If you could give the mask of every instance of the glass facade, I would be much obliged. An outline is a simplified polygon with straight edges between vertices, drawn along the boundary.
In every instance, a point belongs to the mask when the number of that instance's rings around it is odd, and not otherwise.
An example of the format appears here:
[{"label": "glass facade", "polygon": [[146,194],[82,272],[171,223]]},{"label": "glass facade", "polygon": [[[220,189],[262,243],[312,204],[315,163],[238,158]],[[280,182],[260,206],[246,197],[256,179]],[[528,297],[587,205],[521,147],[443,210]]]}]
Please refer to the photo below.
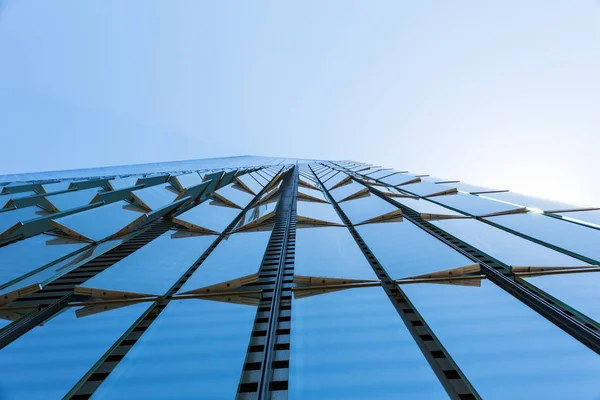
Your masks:
[{"label": "glass facade", "polygon": [[0,399],[443,399],[598,399],[600,395],[600,221],[598,208],[578,206],[360,162],[295,159],[246,156],[0,176]]}]

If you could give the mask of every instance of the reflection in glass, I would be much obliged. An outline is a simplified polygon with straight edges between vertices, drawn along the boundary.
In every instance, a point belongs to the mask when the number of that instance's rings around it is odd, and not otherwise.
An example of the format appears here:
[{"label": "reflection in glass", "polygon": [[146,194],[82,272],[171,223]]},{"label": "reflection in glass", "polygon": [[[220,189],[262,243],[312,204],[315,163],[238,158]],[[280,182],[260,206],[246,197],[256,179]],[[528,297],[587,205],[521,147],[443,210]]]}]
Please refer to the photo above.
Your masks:
[{"label": "reflection in glass", "polygon": [[392,399],[396,398],[419,399],[448,399],[447,395],[425,358],[381,287],[350,289],[293,300],[288,398],[292,400],[301,399]]},{"label": "reflection in glass", "polygon": [[387,220],[401,217],[401,210],[397,207],[382,199],[369,193],[366,197],[362,197],[346,201],[338,204],[353,225],[380,220]]},{"label": "reflection in glass", "polygon": [[335,189],[330,190],[330,195],[338,202],[344,201],[351,196],[357,196],[363,193],[368,193],[368,188],[365,186],[356,182],[352,181],[351,183],[347,184]]},{"label": "reflection in glass", "polygon": [[592,351],[509,294],[486,280],[482,280],[480,287],[421,283],[401,285],[401,288],[481,397],[487,400],[502,399],[597,399],[600,392],[598,381],[600,374],[600,357]]},{"label": "reflection in glass", "polygon": [[134,226],[145,219],[146,215],[140,210],[125,201],[119,201],[49,221],[69,236],[94,241],[99,241],[125,231],[130,227]]},{"label": "reflection in glass", "polygon": [[[148,211],[155,210],[171,203],[177,199],[178,194],[172,186],[168,183],[148,187],[130,192],[131,194],[142,207]],[[196,174],[199,180],[201,178]]]},{"label": "reflection in glass", "polygon": [[89,204],[90,204],[98,192],[98,188],[88,188],[90,189],[79,190],[58,194],[45,196],[46,200],[49,204],[52,211],[57,212],[64,211]]},{"label": "reflection in glass", "polygon": [[75,309],[69,308],[43,324],[36,327],[8,345],[0,351],[0,391],[3,400],[42,399],[62,399],[71,389],[149,307],[149,303],[140,303],[79,318],[75,315]]},{"label": "reflection in glass", "polygon": [[239,184],[231,184],[219,189],[213,193],[213,197],[214,196],[225,203],[234,207],[241,209],[245,208],[255,197],[249,193],[242,188]]},{"label": "reflection in glass", "polygon": [[179,175],[173,177],[173,182],[179,191],[183,191],[194,186],[196,186],[202,183],[202,179],[200,175],[196,172]]},{"label": "reflection in glass", "polygon": [[562,210],[569,210],[581,208],[581,206],[565,203],[547,199],[524,195],[517,193],[506,191],[508,192],[493,193],[483,194],[482,196],[489,198],[514,204],[521,207],[527,207],[542,210],[548,212]]},{"label": "reflection in glass", "polygon": [[240,213],[240,209],[213,204],[214,202],[210,201],[206,201],[198,205],[173,218],[173,221],[194,231],[219,234],[225,230]]},{"label": "reflection in glass", "polygon": [[358,232],[375,256],[392,279],[399,279],[413,277],[460,268],[476,266],[477,264],[413,224],[406,221],[363,225],[356,227]]},{"label": "reflection in glass", "polygon": [[295,276],[343,279],[350,280],[374,280],[378,279],[367,260],[346,227],[318,227],[316,228],[304,228],[296,230],[296,251],[294,272]]},{"label": "reflection in glass", "polygon": [[[228,290],[258,280],[258,272],[271,235],[270,231],[262,232],[243,232],[231,234],[225,237],[184,284],[177,293],[186,293],[224,283],[222,290]],[[204,292],[209,290],[201,290]]]},{"label": "reflection in glass", "polygon": [[600,230],[576,224],[570,222],[540,214],[529,212],[520,214],[502,216],[487,218],[487,220],[528,236],[594,260],[594,264],[600,264],[600,234]]},{"label": "reflection in glass", "polygon": [[249,192],[252,194],[256,195],[262,190],[263,186],[249,174],[238,176],[235,178],[236,182]]},{"label": "reflection in glass", "polygon": [[587,211],[582,211],[568,212],[560,213],[559,215],[566,219],[570,219],[578,222],[590,225],[597,227],[600,227],[600,210],[591,210]]},{"label": "reflection in glass", "polygon": [[546,247],[507,232],[475,219],[432,221],[433,224],[455,237],[469,244],[484,253],[512,267],[589,267],[589,264]]},{"label": "reflection in glass", "polygon": [[154,322],[92,396],[93,400],[143,399],[147,400],[158,399],[231,399],[235,398],[251,335],[256,310],[254,306],[195,299],[172,300]]},{"label": "reflection in glass", "polygon": [[337,213],[331,204],[321,203],[297,200],[297,221],[301,222],[318,224],[341,225],[343,224]]},{"label": "reflection in glass", "polygon": [[456,193],[458,194],[443,196],[437,196],[431,200],[441,204],[461,211],[474,216],[480,216],[507,213],[521,211],[525,211],[525,209],[521,207],[508,204],[473,195],[461,193]]},{"label": "reflection in glass", "polygon": [[589,272],[585,273],[557,274],[524,278],[525,280],[571,307],[599,323],[600,323],[600,272]]},{"label": "reflection in glass", "polygon": [[442,206],[426,199],[404,198],[396,198],[395,196],[394,200],[420,214],[421,217],[425,219],[434,219],[457,218],[462,218],[466,216],[448,208]]},{"label": "reflection in glass", "polygon": [[450,187],[427,182],[419,182],[405,185],[401,187],[402,190],[413,194],[425,197],[429,197],[449,194],[456,193],[457,189],[450,184]]},{"label": "reflection in glass", "polygon": [[43,216],[43,210],[39,207],[35,206],[31,206],[7,211],[0,212],[0,235],[16,225],[18,222],[23,222]]},{"label": "reflection in glass", "polygon": [[49,235],[41,234],[29,238],[11,243],[5,246],[0,247],[0,288],[6,287],[9,283],[18,278],[35,271],[54,261],[58,260],[89,245],[89,243],[79,242],[55,237]]},{"label": "reflection in glass", "polygon": [[202,255],[215,240],[217,236],[209,235],[179,235],[177,231],[170,230],[87,281],[76,289],[79,293],[84,293],[86,289],[96,290],[91,293],[100,297],[122,297],[109,292],[131,293],[133,295],[164,295]]}]

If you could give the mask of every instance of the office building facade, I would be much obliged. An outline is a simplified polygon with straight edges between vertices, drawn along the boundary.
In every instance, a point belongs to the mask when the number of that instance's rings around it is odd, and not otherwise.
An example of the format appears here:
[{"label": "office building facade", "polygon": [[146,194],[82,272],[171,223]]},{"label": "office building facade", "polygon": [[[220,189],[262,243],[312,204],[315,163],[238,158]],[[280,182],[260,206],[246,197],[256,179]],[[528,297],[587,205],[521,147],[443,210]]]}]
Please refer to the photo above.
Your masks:
[{"label": "office building facade", "polygon": [[248,156],[3,176],[0,180],[0,399],[596,399],[600,398],[600,208],[586,208],[490,188],[352,161],[305,160]]}]

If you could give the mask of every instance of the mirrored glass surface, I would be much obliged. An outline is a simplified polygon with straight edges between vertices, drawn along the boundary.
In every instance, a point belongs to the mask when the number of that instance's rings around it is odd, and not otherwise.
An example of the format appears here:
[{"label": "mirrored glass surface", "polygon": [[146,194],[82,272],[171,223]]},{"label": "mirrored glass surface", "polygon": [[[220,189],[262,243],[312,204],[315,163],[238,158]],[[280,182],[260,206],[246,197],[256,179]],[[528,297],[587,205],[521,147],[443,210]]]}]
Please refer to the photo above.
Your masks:
[{"label": "mirrored glass surface", "polygon": [[130,177],[118,178],[112,179],[108,181],[108,185],[111,190],[118,190],[128,188],[136,185],[138,177],[136,176],[128,176]]},{"label": "mirrored glass surface", "polygon": [[88,188],[90,189],[79,190],[53,195],[44,196],[46,199],[53,211],[57,212],[64,211],[89,204],[90,204],[98,192],[98,188]]},{"label": "mirrored glass surface", "polygon": [[178,399],[231,399],[235,398],[251,335],[256,310],[254,306],[195,299],[187,300],[172,300],[92,396],[93,400],[143,399],[148,400]]},{"label": "mirrored glass surface", "polygon": [[8,206],[10,202],[10,200],[15,199],[31,196],[37,194],[33,191],[24,191],[26,192],[12,193],[0,195],[0,208],[3,208]]},{"label": "mirrored glass surface", "polygon": [[[1,285],[0,296],[35,284],[43,286],[89,261],[101,255],[122,243],[121,239],[104,242],[79,252],[68,258],[43,269],[38,272],[20,279],[9,285]],[[2,302],[1,298],[0,303]]]},{"label": "mirrored glass surface", "polygon": [[58,182],[41,184],[40,186],[42,190],[42,193],[50,193],[67,190],[69,188],[71,181],[65,180]]},{"label": "mirrored glass surface", "polygon": [[10,282],[22,276],[33,272],[59,259],[90,245],[89,243],[73,241],[55,237],[49,235],[41,234],[25,239],[14,242],[0,248],[0,287],[4,287]]},{"label": "mirrored glass surface", "polygon": [[99,241],[116,234],[129,226],[135,225],[146,217],[143,212],[125,201],[120,201],[105,205],[63,217],[51,220],[51,223],[60,229],[68,235],[79,237],[94,241]]},{"label": "mirrored glass surface", "polygon": [[393,222],[361,225],[355,228],[391,278],[396,279],[407,278],[477,264],[405,219],[403,222]]},{"label": "mirrored glass surface", "polygon": [[200,175],[196,172],[191,173],[183,174],[173,177],[174,183],[179,190],[182,191],[202,183],[202,179]]},{"label": "mirrored glass surface", "polygon": [[530,283],[576,310],[584,314],[600,324],[600,272],[588,272],[585,273],[556,274],[522,278]]},{"label": "mirrored glass surface", "polygon": [[224,238],[180,289],[178,293],[186,293],[226,282],[233,281],[222,289],[232,289],[255,280],[271,235],[271,231],[261,231],[257,232],[240,232],[229,235]]},{"label": "mirrored glass surface", "polygon": [[534,197],[512,192],[501,192],[499,193],[493,193],[483,194],[482,196],[493,199],[511,203],[521,207],[526,207],[538,209],[544,211],[567,210],[581,208],[581,206],[556,201],[547,199]]},{"label": "mirrored glass surface", "polygon": [[512,267],[581,267],[590,266],[589,264],[569,256],[515,235],[475,219],[454,220],[432,221],[433,224],[455,237],[467,243],[493,258]]},{"label": "mirrored glass surface", "polygon": [[202,255],[215,240],[217,236],[200,234],[194,235],[181,235],[171,229],[125,258],[121,260],[84,283],[79,287],[102,290],[151,295],[164,295]]},{"label": "mirrored glass surface", "polygon": [[428,363],[381,287],[350,289],[297,299],[293,298],[288,399],[292,400],[301,399],[448,399],[447,395]]},{"label": "mirrored glass surface", "polygon": [[[441,185],[455,188],[462,192],[469,193],[483,193],[497,191],[501,191],[505,189],[495,189],[487,187],[475,185],[470,184],[462,182],[454,182],[452,183],[441,183]],[[487,196],[487,194],[484,195]]]},{"label": "mirrored glass surface", "polygon": [[368,188],[365,186],[354,181],[350,183],[342,186],[332,190],[328,193],[338,202],[345,200],[348,196],[354,195],[360,192],[367,192]]},{"label": "mirrored glass surface", "polygon": [[298,186],[298,196],[305,199],[313,201],[329,202],[328,201],[325,196],[321,190],[312,189],[300,186]]},{"label": "mirrored glass surface", "polygon": [[[588,211],[584,211],[566,212],[558,214],[564,218],[574,220],[578,222],[598,227],[600,227],[600,210],[592,210]],[[0,216],[1,219],[1,213]]]},{"label": "mirrored glass surface", "polygon": [[381,181],[389,185],[393,186],[404,185],[412,181],[418,181],[418,178],[412,175],[408,174],[401,173],[397,173],[388,177],[379,179]]},{"label": "mirrored glass surface", "polygon": [[402,186],[401,189],[406,192],[417,195],[425,197],[430,196],[436,196],[445,194],[449,194],[457,192],[456,188],[450,185],[450,187],[436,184],[428,182],[419,182],[417,183],[412,183]]},{"label": "mirrored glass surface", "polygon": [[249,174],[263,186],[266,186],[269,182],[271,180],[267,179],[258,173],[257,172],[253,172]]},{"label": "mirrored glass surface", "polygon": [[386,170],[378,170],[374,172],[371,172],[367,174],[369,178],[374,179],[380,179],[386,177],[387,177],[396,173],[394,170],[388,169],[384,169]]},{"label": "mirrored glass surface", "polygon": [[399,208],[380,198],[374,195],[370,194],[368,196],[350,200],[338,204],[349,219],[353,225],[359,224],[369,221],[396,218],[400,217],[401,211]]},{"label": "mirrored glass surface", "polygon": [[343,180],[348,178],[347,174],[341,172],[337,172],[336,174],[330,177],[326,180],[325,181],[322,177],[320,178],[326,188],[329,190],[333,187],[339,184]]},{"label": "mirrored glass surface", "polygon": [[374,280],[378,279],[367,260],[346,227],[319,227],[315,228],[302,228],[296,230],[296,249],[294,273],[297,276],[304,276],[361,280]]},{"label": "mirrored glass surface", "polygon": [[299,221],[316,223],[333,224],[337,224],[341,225],[343,224],[337,213],[331,204],[306,201],[297,200],[297,220]]},{"label": "mirrored glass surface", "polygon": [[[178,194],[172,186],[168,183],[157,185],[144,188],[130,192],[131,194],[146,210],[155,210],[171,203],[177,199]],[[201,178],[196,174],[199,180]]]},{"label": "mirrored glass surface", "polygon": [[149,307],[149,303],[139,303],[78,318],[73,308],[68,308],[58,315],[33,329],[0,350],[0,388],[3,400],[42,399],[62,399],[71,389]]},{"label": "mirrored glass surface", "polygon": [[215,233],[222,233],[240,213],[240,209],[211,204],[213,201],[206,201],[198,205],[173,218],[173,221],[186,227],[193,230],[210,232]]},{"label": "mirrored glass surface", "polygon": [[431,219],[448,218],[452,217],[456,218],[465,217],[464,215],[448,208],[442,206],[426,199],[419,199],[395,197],[393,200],[407,207],[420,214],[423,219]]},{"label": "mirrored glass surface", "polygon": [[523,209],[523,207],[513,205],[492,200],[474,195],[460,193],[442,196],[436,196],[430,200],[458,210],[473,216],[479,216],[502,213],[512,212]]},{"label": "mirrored glass surface", "polygon": [[570,222],[536,213],[529,212],[518,214],[493,217],[485,219],[507,228],[552,245],[559,247],[588,258],[594,260],[594,264],[600,264],[600,234],[600,230],[576,224]]},{"label": "mirrored glass surface", "polygon": [[254,198],[255,196],[242,189],[239,185],[230,184],[214,192],[213,195],[219,198],[220,200],[231,203],[241,209],[245,208]]},{"label": "mirrored glass surface", "polygon": [[509,294],[487,280],[483,280],[480,287],[421,283],[401,285],[401,288],[481,397],[485,399],[597,399],[599,393],[598,378],[600,371],[600,357],[592,351]]},{"label": "mirrored glass surface", "polygon": [[242,186],[248,191],[256,196],[262,189],[264,187],[249,174],[243,174],[245,175],[238,176],[235,178],[238,183]]},{"label": "mirrored glass surface", "polygon": [[272,202],[267,202],[252,208],[245,212],[238,224],[236,229],[244,228],[248,228],[252,226],[259,225],[268,220],[274,217],[277,207],[277,200]]},{"label": "mirrored glass surface", "polygon": [[19,222],[23,222],[43,216],[45,213],[40,207],[34,206],[0,212],[0,234],[1,234],[11,228]]}]

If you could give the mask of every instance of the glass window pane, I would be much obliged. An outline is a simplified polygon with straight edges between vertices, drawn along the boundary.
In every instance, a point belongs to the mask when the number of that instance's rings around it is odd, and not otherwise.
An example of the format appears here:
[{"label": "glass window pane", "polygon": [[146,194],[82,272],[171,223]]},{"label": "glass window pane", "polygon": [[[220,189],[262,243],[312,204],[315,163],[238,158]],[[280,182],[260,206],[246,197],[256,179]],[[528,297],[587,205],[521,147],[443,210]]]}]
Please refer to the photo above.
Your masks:
[{"label": "glass window pane", "polygon": [[600,228],[600,210],[591,210],[589,211],[582,211],[568,212],[560,213],[559,215],[566,219],[570,219],[582,223],[595,226]]},{"label": "glass window pane", "polygon": [[512,192],[502,192],[498,193],[490,193],[482,195],[488,198],[503,201],[514,204],[521,207],[526,207],[533,208],[549,212],[559,210],[567,210],[581,208],[581,206],[560,202],[552,200],[534,197]]},{"label": "glass window pane", "polygon": [[237,176],[235,179],[239,184],[252,194],[256,195],[263,189],[263,185],[262,185],[257,181],[249,174],[244,174],[246,175]]},{"label": "glass window pane", "polygon": [[512,212],[520,210],[524,211],[523,207],[513,205],[492,200],[474,195],[460,193],[443,196],[436,196],[430,200],[455,209],[473,216],[480,216]]},{"label": "glass window pane", "polygon": [[0,234],[5,232],[20,222],[25,222],[32,219],[38,218],[46,214],[42,209],[36,206],[32,206],[6,211],[0,212]]},{"label": "glass window pane", "polygon": [[258,272],[271,235],[271,231],[261,232],[242,232],[229,235],[223,239],[180,289],[178,293],[196,292],[206,292],[210,290],[198,290],[227,282],[231,282],[221,288],[226,290],[236,288],[244,284],[256,281],[258,277]]},{"label": "glass window pane", "polygon": [[589,272],[585,273],[557,274],[522,278],[547,293],[599,323],[600,323],[600,272]]},{"label": "glass window pane", "polygon": [[48,264],[86,247],[90,243],[80,242],[59,238],[49,235],[41,234],[26,239],[14,242],[0,248],[0,287],[4,287],[12,281],[26,274],[31,273]]},{"label": "glass window pane", "polygon": [[91,188],[89,189],[79,190],[53,195],[45,196],[46,200],[50,205],[51,209],[56,212],[65,211],[74,208],[90,204],[98,192],[98,188]]},{"label": "glass window pane", "polygon": [[329,190],[344,180],[349,178],[348,174],[343,173],[339,172],[338,173],[329,178],[330,179],[324,180],[321,176],[321,180],[326,188]]},{"label": "glass window pane", "polygon": [[92,396],[93,400],[108,399],[158,399],[235,399],[257,310],[254,306],[195,299],[188,300],[173,300],[169,304]]},{"label": "glass window pane", "polygon": [[173,218],[173,221],[192,230],[203,232],[215,233],[219,234],[225,230],[240,213],[239,209],[212,204],[212,201],[206,201],[198,205]]},{"label": "glass window pane", "polygon": [[331,204],[297,200],[297,220],[300,222],[323,224],[332,224],[343,225],[343,223],[335,210]]},{"label": "glass window pane", "polygon": [[[165,183],[159,185],[147,187],[139,190],[132,191],[131,194],[138,202],[142,207],[149,211],[163,207],[171,203],[177,199],[178,194],[170,184]],[[200,179],[199,174],[198,177]]]},{"label": "glass window pane", "polygon": [[315,228],[302,228],[296,230],[296,251],[294,272],[295,276],[358,280],[377,280],[378,278],[346,227],[319,227]]},{"label": "glass window pane", "polygon": [[2,372],[2,400],[41,399],[59,399],[66,395],[71,389],[149,307],[150,303],[140,303],[78,318],[75,309],[70,308],[41,325],[37,326],[23,336],[11,343],[0,351],[0,368]]},{"label": "glass window pane", "polygon": [[370,194],[368,196],[339,203],[339,205],[353,225],[378,220],[397,218],[401,217],[401,209],[374,195]]},{"label": "glass window pane", "polygon": [[395,201],[407,207],[420,214],[421,217],[425,219],[459,218],[466,217],[465,215],[425,199],[420,199],[406,198],[394,197],[394,201]]},{"label": "glass window pane", "polygon": [[128,188],[136,185],[138,178],[137,176],[129,176],[131,177],[118,178],[112,179],[108,181],[108,185],[111,190],[118,190]]},{"label": "glass window pane", "polygon": [[240,185],[231,184],[215,191],[213,195],[226,203],[241,209],[245,208],[254,198],[254,196],[242,189]]},{"label": "glass window pane", "polygon": [[[83,264],[99,256],[122,243],[122,239],[107,241],[80,252],[66,259],[35,273],[8,285],[1,285],[0,294],[4,296],[0,300],[0,304],[4,304],[13,300],[20,295],[16,293],[12,293],[28,286],[37,284],[42,287]],[[33,247],[28,248],[33,250]]]},{"label": "glass window pane", "polygon": [[340,202],[344,200],[350,196],[355,195],[359,193],[368,193],[368,187],[353,181],[350,183],[337,188],[330,191],[330,195],[338,202]]},{"label": "glass window pane", "polygon": [[389,169],[385,169],[387,170],[380,170],[373,172],[371,172],[367,174],[369,178],[374,179],[380,179],[397,173],[396,171]]},{"label": "glass window pane", "polygon": [[138,250],[87,281],[79,287],[84,289],[78,291],[82,293],[87,289],[94,289],[100,292],[104,291],[109,294],[97,293],[91,293],[100,297],[123,297],[117,295],[113,296],[109,291],[130,293],[144,295],[164,295],[202,255],[215,240],[217,236],[197,234],[181,234],[177,231],[170,231],[166,232]]},{"label": "glass window pane", "polygon": [[68,235],[82,238],[94,241],[99,241],[114,235],[130,226],[133,226],[145,219],[146,215],[138,209],[125,201],[116,202],[67,216],[51,220],[51,223],[60,229]]},{"label": "glass window pane", "polygon": [[306,188],[307,187],[298,186],[298,197],[302,198],[306,200],[315,201],[328,202],[328,201],[322,191],[314,189]]},{"label": "glass window pane", "polygon": [[[451,183],[443,183],[440,185],[457,188],[459,191],[467,193],[478,193],[495,192],[493,191],[500,192],[505,189],[496,189],[475,185],[470,184],[462,182],[455,182]],[[485,194],[486,197],[489,194]]]},{"label": "glass window pane", "polygon": [[418,181],[420,180],[416,177],[412,175],[402,173],[398,173],[391,176],[385,178],[379,179],[381,181],[389,185],[393,186],[404,185],[412,181]]},{"label": "glass window pane", "polygon": [[453,186],[442,186],[437,184],[426,182],[420,182],[418,183],[413,183],[401,186],[401,189],[406,192],[416,195],[425,197],[456,193],[457,189]]},{"label": "glass window pane", "polygon": [[243,215],[236,228],[238,230],[242,228],[247,229],[261,224],[274,217],[275,215],[278,202],[274,201],[272,202],[268,202],[252,208],[250,209]]},{"label": "glass window pane", "polygon": [[288,399],[292,400],[299,399],[390,399],[394,398],[427,399],[448,399],[447,395],[422,353],[381,287],[350,289],[307,297],[293,298]]},{"label": "glass window pane", "polygon": [[472,266],[477,264],[418,227],[406,221],[362,225],[355,228],[392,279],[402,279],[452,269]]},{"label": "glass window pane", "polygon": [[178,189],[179,191],[183,191],[187,189],[198,185],[202,183],[202,177],[196,172],[186,174],[178,175],[173,177],[174,184]]},{"label": "glass window pane", "polygon": [[592,351],[537,313],[487,280],[483,280],[480,287],[421,283],[401,285],[401,288],[482,398],[487,400],[502,399],[596,399],[598,395],[598,377],[600,373],[600,357]]},{"label": "glass window pane", "polygon": [[600,264],[600,235],[600,231],[596,229],[579,225],[558,219],[535,213],[529,212],[518,214],[501,216],[486,218],[490,221],[528,236],[586,257],[595,260],[594,264]]},{"label": "glass window pane", "polygon": [[0,208],[4,208],[7,207],[12,199],[16,199],[31,196],[37,194],[33,191],[24,191],[26,192],[22,192],[11,194],[12,193],[0,195]]},{"label": "glass window pane", "polygon": [[467,243],[493,258],[512,267],[573,267],[590,266],[589,264],[551,249],[474,219],[432,221],[433,224],[455,237]]},{"label": "glass window pane", "polygon": [[64,180],[60,182],[41,184],[40,186],[42,190],[41,192],[44,193],[49,193],[67,190],[69,188],[71,181]]}]

